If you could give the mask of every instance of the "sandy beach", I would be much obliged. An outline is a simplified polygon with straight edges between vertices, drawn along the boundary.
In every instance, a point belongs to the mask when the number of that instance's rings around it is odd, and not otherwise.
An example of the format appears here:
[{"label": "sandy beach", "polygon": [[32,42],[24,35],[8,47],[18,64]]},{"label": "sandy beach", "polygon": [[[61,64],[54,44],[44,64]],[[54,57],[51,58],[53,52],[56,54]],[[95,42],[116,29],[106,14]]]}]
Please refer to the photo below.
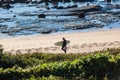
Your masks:
[{"label": "sandy beach", "polygon": [[67,48],[67,53],[85,53],[97,51],[109,48],[118,47],[120,47],[120,29],[112,29],[110,30],[105,30],[89,32],[70,33],[68,34],[63,33],[59,34],[48,34],[44,35],[30,36],[24,36],[8,38],[4,38],[0,39],[0,44],[3,45],[4,51],[7,52],[20,54],[21,53],[31,53],[36,52],[53,53],[65,53],[61,50],[61,46],[59,46],[53,45],[57,42],[62,41],[63,36],[64,37],[71,42],[67,45],[68,49]]}]

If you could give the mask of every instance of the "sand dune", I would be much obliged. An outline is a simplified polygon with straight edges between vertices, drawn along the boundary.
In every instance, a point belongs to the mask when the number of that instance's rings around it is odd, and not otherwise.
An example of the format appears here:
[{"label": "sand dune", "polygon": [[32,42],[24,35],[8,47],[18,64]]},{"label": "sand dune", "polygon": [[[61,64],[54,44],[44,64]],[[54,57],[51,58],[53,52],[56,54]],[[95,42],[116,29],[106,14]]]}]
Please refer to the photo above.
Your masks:
[{"label": "sand dune", "polygon": [[83,32],[67,34],[49,34],[45,35],[29,36],[14,37],[10,38],[4,38],[0,39],[0,44],[4,46],[3,47],[5,52],[18,53],[18,54],[21,53],[28,53],[37,52],[54,53],[63,53],[63,51],[62,51],[60,46],[53,45],[57,42],[60,41],[61,41],[64,36],[67,40],[70,40],[70,44],[68,44],[68,48],[67,53],[82,53],[86,52],[85,53],[97,51],[104,49],[116,47],[120,47],[120,29],[112,29],[110,30],[106,30],[90,32]]}]

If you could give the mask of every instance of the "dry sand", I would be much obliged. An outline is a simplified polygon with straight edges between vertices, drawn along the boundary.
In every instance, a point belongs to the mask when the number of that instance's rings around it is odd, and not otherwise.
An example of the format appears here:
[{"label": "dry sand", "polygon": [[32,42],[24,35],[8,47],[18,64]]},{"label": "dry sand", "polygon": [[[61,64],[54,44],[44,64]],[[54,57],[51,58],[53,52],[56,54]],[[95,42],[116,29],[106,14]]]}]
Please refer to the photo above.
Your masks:
[{"label": "dry sand", "polygon": [[70,40],[70,44],[66,46],[68,47],[67,52],[68,53],[85,53],[97,51],[109,48],[118,47],[120,47],[120,29],[112,29],[110,30],[106,30],[90,32],[81,32],[77,33],[63,34],[64,33],[60,34],[49,34],[45,35],[29,36],[24,36],[8,38],[4,38],[0,39],[0,44],[3,45],[4,50],[5,52],[18,53],[18,54],[21,53],[28,53],[37,52],[54,53],[63,53],[63,51],[62,51],[60,46],[53,45],[57,42],[60,41],[61,41],[64,36],[67,40]]}]

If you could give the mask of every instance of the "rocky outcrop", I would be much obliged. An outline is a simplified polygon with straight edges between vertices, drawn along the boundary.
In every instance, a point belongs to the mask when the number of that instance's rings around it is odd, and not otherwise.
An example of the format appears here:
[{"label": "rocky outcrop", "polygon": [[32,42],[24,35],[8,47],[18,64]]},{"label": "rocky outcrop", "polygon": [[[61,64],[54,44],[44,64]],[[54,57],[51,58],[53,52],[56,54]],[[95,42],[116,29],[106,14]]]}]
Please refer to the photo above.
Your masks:
[{"label": "rocky outcrop", "polygon": [[4,4],[3,3],[2,8],[7,9],[11,8],[14,7],[9,4]]},{"label": "rocky outcrop", "polygon": [[116,9],[120,9],[120,4],[113,4],[112,7]]},{"label": "rocky outcrop", "polygon": [[45,14],[40,14],[39,13],[38,18],[45,18],[46,17]]},{"label": "rocky outcrop", "polygon": [[66,26],[65,25],[65,29],[84,29],[94,27],[100,28],[104,26],[103,24],[94,23],[90,22],[83,22],[85,23],[77,24],[70,24]]},{"label": "rocky outcrop", "polygon": [[98,5],[88,5],[90,6],[86,6],[75,8],[69,9],[70,12],[79,12],[83,11],[86,12],[97,11],[101,11],[102,9],[102,7]]},{"label": "rocky outcrop", "polygon": [[9,27],[6,25],[0,25],[0,32],[4,33],[4,31]]}]

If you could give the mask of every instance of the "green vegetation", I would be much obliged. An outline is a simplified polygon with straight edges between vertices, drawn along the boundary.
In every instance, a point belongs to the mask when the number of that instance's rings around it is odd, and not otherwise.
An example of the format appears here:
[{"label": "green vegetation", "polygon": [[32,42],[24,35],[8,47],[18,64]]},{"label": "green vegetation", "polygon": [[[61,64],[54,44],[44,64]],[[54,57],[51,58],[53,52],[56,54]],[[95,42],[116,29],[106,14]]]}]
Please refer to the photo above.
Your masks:
[{"label": "green vegetation", "polygon": [[3,54],[0,58],[0,80],[120,80],[120,48],[115,49],[114,47],[113,49],[109,49],[105,51],[101,51],[88,54],[47,54],[43,53],[25,54],[21,54],[13,55],[6,53],[1,53]]}]

